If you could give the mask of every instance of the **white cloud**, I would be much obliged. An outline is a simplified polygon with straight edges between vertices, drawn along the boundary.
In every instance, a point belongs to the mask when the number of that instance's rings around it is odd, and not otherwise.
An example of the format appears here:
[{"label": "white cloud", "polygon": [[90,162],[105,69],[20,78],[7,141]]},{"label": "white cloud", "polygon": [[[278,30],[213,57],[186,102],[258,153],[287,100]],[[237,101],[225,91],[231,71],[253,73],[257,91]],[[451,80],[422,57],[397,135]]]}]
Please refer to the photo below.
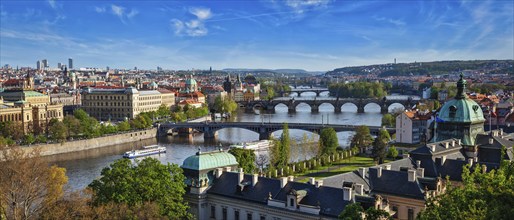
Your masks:
[{"label": "white cloud", "polygon": [[205,22],[213,16],[211,9],[207,8],[190,8],[189,13],[197,17],[188,21],[184,21],[177,19],[171,19],[171,26],[175,29],[174,34],[180,36],[185,35],[195,37],[204,36],[208,34],[208,30],[205,25]]},{"label": "white cloud", "polygon": [[50,6],[51,7],[54,9],[58,8],[57,7],[57,5],[55,1],[56,0],[48,0],[48,3]]},{"label": "white cloud", "polygon": [[323,8],[327,6],[331,1],[332,0],[287,0],[284,4],[294,10],[297,14],[301,14],[305,12],[305,11],[312,10],[319,8]]},{"label": "white cloud", "polygon": [[111,10],[113,14],[121,18],[123,18],[124,13],[125,9],[124,7],[119,6],[112,4],[111,6]]},{"label": "white cloud", "polygon": [[126,16],[129,18],[131,18],[140,13],[136,10],[134,9],[132,9]]},{"label": "white cloud", "polygon": [[98,13],[104,13],[106,11],[105,7],[95,7],[95,11]]},{"label": "white cloud", "polygon": [[404,26],[407,24],[403,21],[398,19],[387,18],[383,17],[373,16],[373,20],[374,19],[377,21],[384,21],[392,24],[398,26]]}]

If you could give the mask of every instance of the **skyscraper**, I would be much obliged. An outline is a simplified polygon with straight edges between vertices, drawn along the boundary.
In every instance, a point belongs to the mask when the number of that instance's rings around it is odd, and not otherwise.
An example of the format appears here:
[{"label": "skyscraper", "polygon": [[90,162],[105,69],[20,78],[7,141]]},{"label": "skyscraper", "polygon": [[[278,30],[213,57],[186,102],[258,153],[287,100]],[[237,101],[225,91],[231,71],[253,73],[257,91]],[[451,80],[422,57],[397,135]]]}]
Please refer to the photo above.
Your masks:
[{"label": "skyscraper", "polygon": [[62,63],[59,62],[57,65],[57,66],[60,70],[62,67]]},{"label": "skyscraper", "polygon": [[46,59],[44,59],[40,62],[42,62],[42,67],[45,68],[49,67],[48,62],[48,60]]},{"label": "skyscraper", "polygon": [[73,60],[74,59],[70,58],[68,60],[68,67],[69,69],[73,69]]},{"label": "skyscraper", "polygon": [[37,63],[37,70],[41,70],[42,68],[42,64],[40,60],[38,60]]}]

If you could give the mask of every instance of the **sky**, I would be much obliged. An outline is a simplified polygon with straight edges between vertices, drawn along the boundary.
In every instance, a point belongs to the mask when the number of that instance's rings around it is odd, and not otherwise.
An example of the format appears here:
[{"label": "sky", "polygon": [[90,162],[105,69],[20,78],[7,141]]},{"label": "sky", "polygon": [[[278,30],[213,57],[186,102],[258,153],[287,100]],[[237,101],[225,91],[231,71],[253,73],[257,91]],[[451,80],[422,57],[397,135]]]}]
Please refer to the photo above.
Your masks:
[{"label": "sky", "polygon": [[48,59],[50,66],[55,67],[58,62],[67,63],[68,58],[73,58],[75,67],[124,68],[154,69],[158,66],[172,70],[240,68],[266,68],[273,69],[290,68],[314,71],[328,71],[338,67],[391,63],[396,59],[400,63],[446,60],[514,59],[514,3],[510,0],[437,0],[431,1],[417,0],[362,0],[358,1],[342,0],[257,0],[161,1],[39,0],[28,1],[16,0],[1,0],[0,5],[0,65],[23,66],[35,67],[37,60]]}]

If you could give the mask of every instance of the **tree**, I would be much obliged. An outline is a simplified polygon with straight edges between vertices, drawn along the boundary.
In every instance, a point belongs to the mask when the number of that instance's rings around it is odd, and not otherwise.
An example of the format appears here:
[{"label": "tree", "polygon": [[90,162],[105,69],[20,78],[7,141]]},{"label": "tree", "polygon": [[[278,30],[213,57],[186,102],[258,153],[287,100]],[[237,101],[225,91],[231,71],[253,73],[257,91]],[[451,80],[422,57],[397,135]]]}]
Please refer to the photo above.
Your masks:
[{"label": "tree", "polygon": [[65,140],[66,140],[68,132],[66,125],[62,122],[54,118],[55,119],[52,119],[48,126],[49,126],[49,134],[53,140],[56,140],[62,142]]},{"label": "tree", "polygon": [[397,158],[398,154],[398,149],[397,151],[396,147],[392,146],[390,146],[388,150],[388,154],[387,152],[388,157],[393,159]]},{"label": "tree", "polygon": [[120,131],[126,131],[130,130],[130,125],[127,121],[123,121],[121,122],[117,125],[117,129]]},{"label": "tree", "polygon": [[270,137],[270,138],[272,142],[272,146],[271,146],[269,154],[270,158],[270,162],[271,166],[276,167],[280,166],[282,164],[281,153],[281,144],[280,140],[273,138]]},{"label": "tree", "polygon": [[378,209],[380,210],[378,210],[373,207],[368,208],[365,212],[364,210],[360,204],[361,203],[352,203],[348,205],[345,208],[340,214],[338,218],[340,219],[349,220],[356,220],[360,219],[373,220],[377,220],[390,219],[390,214],[384,210]]},{"label": "tree", "polygon": [[368,127],[364,125],[357,127],[356,132],[353,136],[351,142],[351,146],[359,147],[361,150],[362,153],[363,149],[367,147],[372,143],[373,139],[370,133],[370,131]]},{"label": "tree", "polygon": [[233,155],[236,159],[238,163],[240,168],[243,168],[244,172],[247,173],[253,173],[255,169],[255,157],[254,150],[248,149],[237,148],[233,148],[228,151],[228,152]]},{"label": "tree", "polygon": [[323,155],[327,155],[332,154],[336,152],[337,147],[339,147],[339,143],[338,140],[337,135],[334,129],[330,127],[331,128],[323,128],[321,131],[320,138],[321,146],[321,150],[320,154]]},{"label": "tree", "polygon": [[388,114],[384,114],[382,118],[382,126],[391,127],[395,127],[396,123],[395,125],[395,118],[392,114],[386,113]]},{"label": "tree", "polygon": [[33,134],[31,133],[24,135],[23,140],[23,144],[27,144],[28,145],[33,144],[36,140]]},{"label": "tree", "polygon": [[256,162],[255,162],[257,166],[261,169],[263,169],[266,164],[267,164],[269,160],[268,156],[267,156],[264,154],[259,154],[256,159]]},{"label": "tree", "polygon": [[81,133],[82,128],[81,127],[81,121],[75,117],[71,115],[68,115],[64,117],[63,122],[67,128],[68,133],[67,134],[68,137],[72,137],[77,136]]},{"label": "tree", "polygon": [[99,179],[93,181],[89,186],[93,192],[92,203],[96,206],[108,204],[111,202],[119,204],[127,204],[130,208],[142,204],[145,202],[156,202],[159,206],[161,214],[173,218],[191,218],[192,216],[187,212],[188,206],[183,200],[183,196],[185,193],[185,178],[177,164],[171,164],[163,165],[157,159],[151,158],[146,158],[134,165],[129,159],[121,159],[116,161],[108,167],[104,168]]},{"label": "tree", "polygon": [[170,110],[166,105],[162,104],[158,109],[156,112],[157,116],[161,117],[165,117],[169,116],[171,112],[170,111]]},{"label": "tree", "polygon": [[431,219],[511,219],[514,214],[514,210],[511,205],[514,204],[514,161],[503,161],[499,169],[488,172],[481,172],[485,167],[476,166],[473,171],[468,165],[464,165],[462,176],[462,184],[456,185],[449,183],[445,193],[435,197],[428,199],[426,209],[419,214],[418,219],[424,220]]},{"label": "tree", "polygon": [[373,141],[373,146],[372,153],[374,160],[380,164],[382,164],[386,155],[386,147],[390,140],[390,136],[388,131],[385,129],[380,129],[378,136],[376,137],[374,143]]},{"label": "tree", "polygon": [[63,196],[63,189],[68,180],[65,174],[65,169],[55,166],[48,167],[40,157],[38,149],[27,151],[18,147],[6,147],[0,146],[0,179],[0,218],[4,215],[9,216],[13,219],[31,219],[36,218],[42,210],[55,205],[57,201]]},{"label": "tree", "polygon": [[283,125],[283,131],[280,138],[280,166],[278,167],[282,167],[286,166],[289,161],[290,157],[290,137],[289,132],[288,125],[289,124],[285,123]]}]

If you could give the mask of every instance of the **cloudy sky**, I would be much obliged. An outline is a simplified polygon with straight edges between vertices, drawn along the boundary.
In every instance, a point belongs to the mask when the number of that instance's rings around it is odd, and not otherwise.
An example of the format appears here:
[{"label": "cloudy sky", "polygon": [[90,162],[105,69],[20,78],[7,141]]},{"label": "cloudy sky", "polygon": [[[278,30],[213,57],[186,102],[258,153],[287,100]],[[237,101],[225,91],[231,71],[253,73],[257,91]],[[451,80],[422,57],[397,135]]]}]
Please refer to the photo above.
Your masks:
[{"label": "cloudy sky", "polygon": [[399,62],[484,59],[514,59],[514,40],[513,25],[514,3],[510,0],[473,0],[467,1],[447,0],[427,1],[423,0],[361,1],[339,0],[279,0],[139,1],[72,1],[44,0],[36,1],[2,0],[0,4],[0,66],[5,64],[35,67],[37,59],[48,59],[51,66],[56,66],[58,62],[66,63],[69,57],[73,57],[76,67],[97,67],[154,69],[158,66],[168,69],[199,69],[248,68],[299,68],[315,71],[330,70],[339,67],[393,62],[394,57]]}]

